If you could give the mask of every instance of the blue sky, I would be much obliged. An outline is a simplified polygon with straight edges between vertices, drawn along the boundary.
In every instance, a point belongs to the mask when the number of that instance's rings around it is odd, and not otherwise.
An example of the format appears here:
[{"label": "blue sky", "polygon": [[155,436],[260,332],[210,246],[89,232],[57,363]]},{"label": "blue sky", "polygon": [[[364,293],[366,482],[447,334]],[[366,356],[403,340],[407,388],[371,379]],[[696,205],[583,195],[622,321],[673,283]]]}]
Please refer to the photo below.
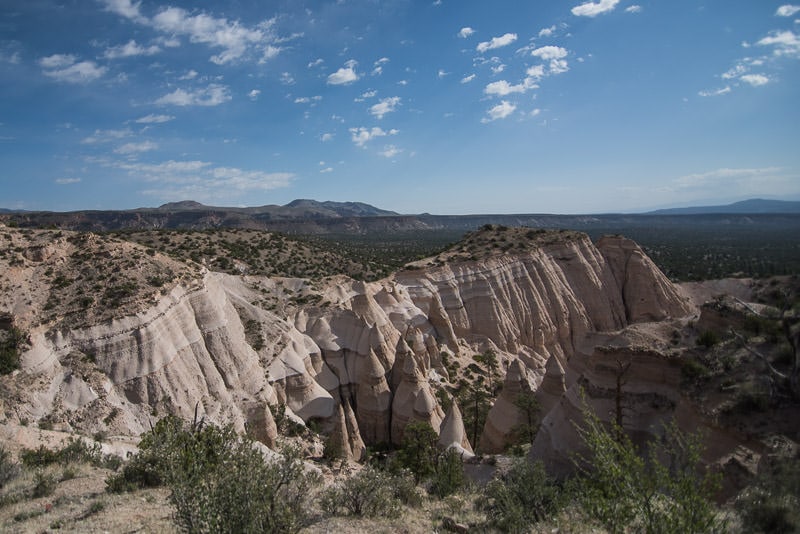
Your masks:
[{"label": "blue sky", "polygon": [[404,213],[593,213],[732,201],[755,197],[800,200],[800,4],[759,0],[480,0],[185,1],[149,0],[0,0],[0,207],[50,210],[125,209],[190,199],[212,205],[251,206],[286,203],[297,198],[363,202]]}]

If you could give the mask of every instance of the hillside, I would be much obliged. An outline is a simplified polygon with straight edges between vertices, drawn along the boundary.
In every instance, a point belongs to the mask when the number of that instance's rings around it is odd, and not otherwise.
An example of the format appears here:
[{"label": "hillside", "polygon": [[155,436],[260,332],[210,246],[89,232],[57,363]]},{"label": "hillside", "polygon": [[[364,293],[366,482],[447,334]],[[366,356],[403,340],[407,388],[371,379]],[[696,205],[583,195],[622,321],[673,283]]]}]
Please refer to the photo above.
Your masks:
[{"label": "hillside", "polygon": [[648,212],[649,215],[686,215],[709,214],[784,214],[791,213],[795,214],[800,213],[800,201],[771,200],[759,199],[750,199],[725,205],[700,206],[679,208],[662,209]]}]

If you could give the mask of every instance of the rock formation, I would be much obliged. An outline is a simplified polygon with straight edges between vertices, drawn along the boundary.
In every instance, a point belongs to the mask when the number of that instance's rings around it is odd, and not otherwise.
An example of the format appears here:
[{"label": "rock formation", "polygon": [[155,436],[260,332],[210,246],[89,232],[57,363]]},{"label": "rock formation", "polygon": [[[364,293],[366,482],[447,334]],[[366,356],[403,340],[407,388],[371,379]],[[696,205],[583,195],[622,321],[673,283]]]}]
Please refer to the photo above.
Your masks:
[{"label": "rock formation", "polygon": [[[553,452],[569,441],[569,421],[580,411],[579,382],[609,388],[603,365],[623,355],[634,360],[642,397],[660,406],[628,423],[643,426],[661,417],[661,407],[678,403],[673,390],[674,373],[656,357],[618,346],[613,354],[592,350],[594,333],[619,332],[633,323],[687,316],[693,308],[632,241],[607,237],[594,246],[584,234],[562,239],[557,232],[550,240],[525,250],[403,271],[378,282],[366,283],[338,277],[311,287],[305,280],[234,276],[208,272],[177,279],[158,293],[108,320],[72,328],[30,320],[45,305],[32,282],[0,301],[0,312],[25,318],[31,341],[18,374],[0,379],[14,395],[2,404],[3,422],[49,418],[77,430],[135,435],[147,429],[153,419],[168,412],[191,418],[196,405],[202,418],[248,430],[267,445],[275,443],[275,423],[267,407],[282,402],[289,417],[324,422],[348,457],[360,458],[366,444],[400,442],[405,424],[417,420],[427,421],[442,434],[443,445],[470,449],[456,405],[445,415],[434,392],[441,384],[456,380],[442,363],[442,351],[461,363],[490,346],[508,366],[505,387],[490,414],[481,448],[501,451],[519,416],[514,405],[515,391],[535,391],[543,409],[543,433],[536,450]],[[37,280],[51,262],[65,261],[57,240],[52,247],[31,252],[13,265],[3,263],[5,288],[20,280]],[[325,305],[298,305],[278,296],[285,288],[317,292]],[[28,314],[19,313],[20,298],[34,302]],[[131,244],[124,244],[147,261],[153,261]],[[264,295],[273,295],[275,305],[263,306]]]}]

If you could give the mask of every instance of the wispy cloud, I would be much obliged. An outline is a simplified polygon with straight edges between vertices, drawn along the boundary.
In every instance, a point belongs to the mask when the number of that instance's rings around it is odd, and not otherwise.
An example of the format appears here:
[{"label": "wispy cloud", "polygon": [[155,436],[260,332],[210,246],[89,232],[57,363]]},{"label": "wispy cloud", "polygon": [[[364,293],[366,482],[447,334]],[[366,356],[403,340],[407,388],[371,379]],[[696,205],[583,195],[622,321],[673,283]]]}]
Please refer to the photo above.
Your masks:
[{"label": "wispy cloud", "polygon": [[357,63],[355,60],[348,60],[344,66],[328,76],[327,80],[327,84],[332,85],[347,85],[357,81],[359,77],[355,70]]},{"label": "wispy cloud", "polygon": [[261,90],[257,89],[254,89],[248,92],[248,98],[249,98],[254,101],[258,99],[259,95],[261,94]]},{"label": "wispy cloud", "polygon": [[142,56],[151,56],[161,52],[161,48],[155,45],[144,47],[136,43],[136,40],[130,40],[128,43],[108,48],[104,53],[104,57],[107,59],[115,59]]},{"label": "wispy cloud", "polygon": [[513,93],[525,93],[529,87],[522,83],[513,85],[505,80],[499,80],[488,84],[484,89],[484,93],[491,96],[506,96]]},{"label": "wispy cloud", "polygon": [[547,45],[549,46],[544,46],[534,49],[531,53],[532,56],[538,57],[543,60],[558,59],[566,57],[568,55],[568,51],[561,47]]},{"label": "wispy cloud", "polygon": [[177,89],[171,93],[165,95],[156,100],[154,104],[161,105],[174,105],[183,107],[188,106],[216,106],[231,100],[230,92],[227,86],[216,84],[210,84],[208,87],[191,90]]},{"label": "wispy cloud", "polygon": [[106,165],[123,170],[138,179],[157,183],[158,187],[145,188],[143,194],[167,200],[173,200],[191,198],[201,201],[225,199],[234,199],[260,191],[265,191],[289,186],[295,174],[287,172],[268,172],[257,170],[247,170],[233,167],[215,166],[209,162],[197,160],[181,161],[171,160],[155,164],[123,161],[110,162]]},{"label": "wispy cloud", "polygon": [[508,45],[516,41],[518,37],[516,33],[507,33],[501,36],[492,38],[490,41],[481,42],[477,45],[476,50],[481,53],[483,53],[489,50],[500,48]]},{"label": "wispy cloud", "polygon": [[587,2],[574,7],[571,9],[572,15],[579,16],[594,17],[601,14],[613,11],[619,2],[619,0],[600,0],[597,2]]},{"label": "wispy cloud", "polygon": [[394,145],[385,145],[383,150],[378,153],[387,158],[392,158],[402,153],[404,150],[399,148]]},{"label": "wispy cloud", "polygon": [[133,2],[130,0],[100,0],[100,2],[106,6],[106,10],[117,14],[136,22],[142,23],[146,23],[147,19],[141,14],[140,9],[141,1]]},{"label": "wispy cloud", "polygon": [[504,119],[511,115],[516,109],[516,105],[504,100],[501,103],[491,108],[487,112],[487,116],[481,122],[486,123],[500,119]]},{"label": "wispy cloud", "polygon": [[59,178],[55,180],[55,183],[59,185],[70,185],[79,183],[82,181],[81,178]]},{"label": "wispy cloud", "polygon": [[470,75],[463,77],[460,81],[460,83],[464,84],[469,83],[475,79],[476,77],[476,75],[474,74],[470,74]]},{"label": "wispy cloud", "polygon": [[152,124],[163,123],[171,121],[175,119],[175,117],[170,115],[160,114],[151,114],[144,116],[137,119],[134,122],[142,124]]},{"label": "wispy cloud", "polygon": [[120,146],[113,150],[118,154],[128,155],[133,154],[146,152],[154,150],[158,148],[157,144],[151,141],[145,141],[137,143],[127,143]]},{"label": "wispy cloud", "polygon": [[638,13],[642,11],[642,10],[641,6],[637,5],[632,5],[625,8],[625,12],[628,13]]},{"label": "wispy cloud", "polygon": [[43,69],[43,74],[56,80],[62,82],[79,84],[92,82],[104,76],[108,69],[90,60],[78,61],[75,55],[67,54],[56,54],[39,59],[39,64]]},{"label": "wispy cloud", "polygon": [[731,86],[726,86],[718,89],[710,90],[705,90],[698,92],[699,96],[704,97],[710,97],[719,96],[727,94],[731,92]]},{"label": "wispy cloud", "polygon": [[96,130],[92,135],[85,138],[80,142],[83,144],[96,144],[113,142],[130,136],[134,133],[129,129],[118,130],[113,129],[109,130]]}]

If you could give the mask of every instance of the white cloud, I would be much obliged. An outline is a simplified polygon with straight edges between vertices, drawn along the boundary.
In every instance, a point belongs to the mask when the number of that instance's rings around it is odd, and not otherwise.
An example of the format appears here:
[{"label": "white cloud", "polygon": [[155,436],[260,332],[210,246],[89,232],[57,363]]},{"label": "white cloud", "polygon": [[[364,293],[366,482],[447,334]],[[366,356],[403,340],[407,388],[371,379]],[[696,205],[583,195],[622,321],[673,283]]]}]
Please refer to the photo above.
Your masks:
[{"label": "white cloud", "polygon": [[303,104],[314,103],[319,102],[322,98],[321,96],[317,95],[310,97],[301,97],[295,98],[294,103],[299,104]]},{"label": "white cloud", "polygon": [[437,73],[437,77],[440,79],[441,79],[449,75],[450,73],[442,69],[439,69]]},{"label": "white cloud", "polygon": [[642,10],[641,6],[637,5],[632,5],[625,8],[625,12],[628,13],[638,13],[642,11]]},{"label": "white cloud", "polygon": [[470,27],[464,27],[458,32],[458,36],[461,38],[467,38],[475,33],[474,29]]},{"label": "white cloud", "polygon": [[372,98],[376,96],[378,91],[374,90],[370,90],[363,93],[362,92],[361,98],[364,99]]},{"label": "white cloud", "polygon": [[39,59],[40,66],[46,69],[53,69],[65,67],[74,64],[77,60],[76,56],[69,54],[56,54]]},{"label": "white cloud", "polygon": [[792,5],[783,5],[778,8],[775,14],[777,16],[786,17],[790,17],[794,15],[800,11],[800,6]]},{"label": "white cloud", "polygon": [[127,143],[113,150],[118,154],[131,154],[145,152],[157,149],[158,145],[151,141],[145,141],[138,143]]},{"label": "white cloud", "polygon": [[476,50],[481,53],[494,49],[506,46],[517,40],[517,34],[513,33],[507,33],[499,37],[494,37],[489,41],[481,42],[477,45]]},{"label": "white cloud", "polygon": [[370,107],[370,113],[379,119],[382,119],[384,115],[395,111],[397,106],[402,102],[400,97],[395,96],[382,99],[376,104]]},{"label": "white cloud", "polygon": [[193,70],[190,70],[185,74],[178,78],[180,80],[189,80],[194,79],[198,76],[198,72],[192,69]]},{"label": "white cloud", "polygon": [[355,70],[357,63],[355,60],[350,60],[345,63],[344,67],[340,68],[336,72],[329,75],[327,79],[327,84],[332,85],[346,85],[354,82],[359,79],[358,75]]},{"label": "white cloud", "polygon": [[230,167],[218,167],[204,161],[177,161],[171,160],[158,164],[132,163],[128,161],[113,162],[110,165],[128,172],[138,178],[157,183],[158,187],[143,190],[143,194],[169,200],[190,198],[200,201],[218,201],[222,199],[234,199],[260,191],[265,191],[288,186],[294,177],[293,173],[256,171]]},{"label": "white cloud", "polygon": [[568,51],[562,47],[554,46],[545,46],[534,49],[530,55],[538,57],[543,60],[558,59],[566,57],[568,55]]},{"label": "white cloud", "polygon": [[259,96],[261,94],[261,90],[257,89],[253,89],[248,93],[248,97],[252,100],[256,100]]},{"label": "white cloud", "polygon": [[312,61],[308,63],[307,68],[312,68],[320,66],[325,62],[322,58],[316,58],[318,59]]},{"label": "white cloud", "polygon": [[762,46],[775,46],[774,55],[800,56],[800,39],[793,31],[771,31],[768,36],[759,40],[756,44]]},{"label": "white cloud", "polygon": [[576,16],[582,16],[593,17],[613,10],[619,2],[619,0],[600,0],[597,2],[587,2],[574,7],[571,10],[572,14]]},{"label": "white cloud", "polygon": [[287,72],[282,72],[280,75],[280,80],[281,84],[286,85],[291,85],[295,84],[295,80],[291,73]]},{"label": "white cloud", "polygon": [[157,30],[174,35],[187,35],[192,43],[202,43],[214,48],[222,48],[219,54],[211,56],[210,60],[217,64],[224,64],[239,59],[247,52],[250,47],[260,47],[262,53],[266,51],[272,37],[270,29],[274,21],[264,21],[255,28],[248,28],[237,21],[229,21],[225,18],[218,18],[202,13],[194,15],[181,8],[169,6],[163,9],[153,17],[151,23]]},{"label": "white cloud", "polygon": [[460,83],[464,84],[469,83],[475,79],[477,75],[473,74],[469,74],[471,75],[466,76],[461,79]]},{"label": "white cloud", "polygon": [[727,71],[720,76],[724,79],[733,79],[738,77],[744,74],[747,70],[745,66],[741,64],[737,64],[737,65]]},{"label": "white cloud", "polygon": [[175,119],[175,117],[170,115],[166,115],[160,114],[161,115],[154,114],[150,114],[136,119],[134,122],[142,124],[148,124],[163,123],[168,122]]},{"label": "white cloud", "polygon": [[107,71],[106,67],[97,65],[94,61],[80,61],[79,63],[74,55],[64,54],[57,54],[42,58],[38,62],[43,68],[43,74],[58,81],[70,83],[88,83],[96,80],[102,77]]},{"label": "white cloud", "polygon": [[95,144],[111,142],[131,136],[134,133],[129,129],[125,129],[123,130],[97,130],[90,136],[85,138],[80,142],[83,144]]},{"label": "white cloud", "polygon": [[106,6],[106,10],[117,14],[134,21],[141,23],[147,22],[147,19],[141,15],[140,10],[141,1],[133,2],[130,0],[99,0]]},{"label": "white cloud", "polygon": [[547,28],[543,28],[539,31],[538,36],[541,37],[548,37],[553,35],[556,30],[556,26],[554,25]]},{"label": "white cloud", "polygon": [[82,181],[81,178],[60,178],[55,180],[55,183],[59,185],[69,185],[79,183]]},{"label": "white cloud", "polygon": [[404,151],[394,145],[385,145],[383,151],[379,152],[379,154],[387,158],[392,158],[398,155]]},{"label": "white cloud", "polygon": [[730,86],[726,86],[720,89],[712,90],[701,91],[697,94],[702,97],[707,97],[720,96],[731,92]]},{"label": "white cloud", "polygon": [[333,140],[334,136],[334,134],[330,133],[324,133],[320,136],[320,140],[324,142],[327,142]]},{"label": "white cloud", "polygon": [[568,63],[566,60],[560,59],[554,59],[550,61],[549,68],[549,73],[554,75],[561,74],[569,70]]},{"label": "white cloud", "polygon": [[492,66],[491,69],[492,73],[496,75],[501,73],[505,70],[506,66],[505,64],[499,64],[501,65]]},{"label": "white cloud", "polygon": [[778,177],[782,169],[778,167],[769,167],[765,168],[722,168],[707,172],[687,175],[678,178],[672,181],[672,188],[679,190],[698,189],[710,187],[722,187],[738,189],[744,186],[754,186],[759,185],[766,181],[771,181]]},{"label": "white cloud", "polygon": [[500,80],[489,84],[484,88],[484,93],[491,96],[506,96],[513,93],[522,93],[526,92],[527,88],[524,84],[511,85],[507,80]]},{"label": "white cloud", "polygon": [[322,173],[329,173],[333,172],[333,168],[331,167],[326,167],[322,169],[321,168],[319,172]]},{"label": "white cloud", "polygon": [[486,123],[501,119],[507,118],[510,115],[516,110],[516,105],[510,103],[510,102],[503,100],[501,103],[491,108],[487,111],[488,117],[483,119],[482,122]]},{"label": "white cloud", "polygon": [[391,135],[395,135],[400,132],[394,129],[386,131],[379,127],[367,128],[363,127],[351,128],[349,130],[351,134],[351,139],[356,146],[363,147],[370,141],[378,137],[383,137]]},{"label": "white cloud", "polygon": [[231,100],[230,92],[227,86],[216,84],[211,84],[207,87],[189,91],[184,90],[179,88],[172,92],[157,99],[154,104],[161,105],[194,106],[216,106]]},{"label": "white cloud", "polygon": [[747,74],[740,76],[740,79],[745,82],[752,86],[761,86],[767,84],[770,80],[768,77],[761,74]]},{"label": "white cloud", "polygon": [[545,73],[544,72],[544,65],[536,65],[528,68],[526,72],[527,77],[532,79],[537,80],[543,77]]},{"label": "white cloud", "polygon": [[157,54],[162,51],[160,47],[154,45],[147,47],[140,46],[135,40],[130,40],[128,43],[109,48],[105,51],[104,56],[107,59],[114,59],[141,56],[149,56]]}]

